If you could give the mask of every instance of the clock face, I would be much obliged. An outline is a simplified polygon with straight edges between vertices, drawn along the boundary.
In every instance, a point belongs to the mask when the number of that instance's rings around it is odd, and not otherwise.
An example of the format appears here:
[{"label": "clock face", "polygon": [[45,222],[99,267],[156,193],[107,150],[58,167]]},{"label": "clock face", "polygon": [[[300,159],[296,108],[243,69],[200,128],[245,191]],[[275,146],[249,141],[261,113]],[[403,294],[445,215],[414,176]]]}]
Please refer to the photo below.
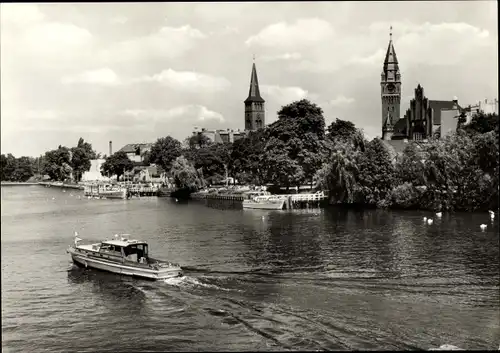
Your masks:
[{"label": "clock face", "polygon": [[392,83],[388,85],[387,88],[388,92],[392,93],[393,92],[395,91],[395,87]]}]

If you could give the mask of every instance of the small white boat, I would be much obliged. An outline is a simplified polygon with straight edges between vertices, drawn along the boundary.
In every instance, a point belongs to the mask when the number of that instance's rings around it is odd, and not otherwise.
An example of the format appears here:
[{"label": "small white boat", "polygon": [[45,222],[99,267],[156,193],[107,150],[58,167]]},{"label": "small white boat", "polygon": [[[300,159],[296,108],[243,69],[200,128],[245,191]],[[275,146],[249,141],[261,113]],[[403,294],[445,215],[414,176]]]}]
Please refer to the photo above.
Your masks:
[{"label": "small white boat", "polygon": [[274,195],[264,195],[260,196],[256,196],[249,200],[243,200],[243,208],[254,209],[280,210],[284,209],[285,205],[286,197]]},{"label": "small white boat", "polygon": [[155,259],[149,256],[148,251],[148,244],[143,241],[128,239],[123,236],[115,236],[115,239],[102,241],[103,242],[86,245],[79,245],[80,239],[75,234],[75,242],[74,246],[69,246],[67,251],[76,265],[110,272],[125,275],[156,280],[161,280],[169,278],[182,276],[182,271],[180,266],[167,261]]}]

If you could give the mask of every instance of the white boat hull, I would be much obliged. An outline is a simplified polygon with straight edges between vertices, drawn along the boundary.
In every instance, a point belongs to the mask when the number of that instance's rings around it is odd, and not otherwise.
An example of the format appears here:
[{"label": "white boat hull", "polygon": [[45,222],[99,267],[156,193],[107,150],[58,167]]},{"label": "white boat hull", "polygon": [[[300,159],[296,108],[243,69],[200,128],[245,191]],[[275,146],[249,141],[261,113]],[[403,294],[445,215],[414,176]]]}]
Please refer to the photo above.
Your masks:
[{"label": "white boat hull", "polygon": [[180,267],[171,267],[155,269],[151,268],[146,265],[134,265],[109,261],[105,259],[99,259],[82,253],[76,252],[71,247],[68,250],[73,260],[76,264],[87,268],[91,268],[123,275],[145,278],[153,280],[160,280],[182,276],[182,271]]},{"label": "white boat hull", "polygon": [[125,188],[116,189],[112,190],[106,190],[101,188],[91,187],[86,187],[84,190],[84,196],[97,197],[101,198],[114,199],[126,199],[127,197],[127,189]]},{"label": "white boat hull", "polygon": [[244,200],[243,203],[243,208],[252,209],[256,209],[277,210],[281,210],[283,209],[285,204],[285,200],[274,201],[272,202],[267,201],[255,202],[251,200]]}]

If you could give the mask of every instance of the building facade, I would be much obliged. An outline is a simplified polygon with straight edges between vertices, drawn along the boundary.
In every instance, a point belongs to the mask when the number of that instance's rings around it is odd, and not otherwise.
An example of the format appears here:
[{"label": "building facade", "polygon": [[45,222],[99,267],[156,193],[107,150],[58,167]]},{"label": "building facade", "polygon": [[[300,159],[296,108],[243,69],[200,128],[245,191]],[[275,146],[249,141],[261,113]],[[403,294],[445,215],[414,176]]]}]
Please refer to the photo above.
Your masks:
[{"label": "building facade", "polygon": [[244,101],[245,111],[245,131],[253,131],[265,127],[265,100],[261,97],[257,74],[256,67],[254,61],[252,68],[249,92],[248,98]]}]

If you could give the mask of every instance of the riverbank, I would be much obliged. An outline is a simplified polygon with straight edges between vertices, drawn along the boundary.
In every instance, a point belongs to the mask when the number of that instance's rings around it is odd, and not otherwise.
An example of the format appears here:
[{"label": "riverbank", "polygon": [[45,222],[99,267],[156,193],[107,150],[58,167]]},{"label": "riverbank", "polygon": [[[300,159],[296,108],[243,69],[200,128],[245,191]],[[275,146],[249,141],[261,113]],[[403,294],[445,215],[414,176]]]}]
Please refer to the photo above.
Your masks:
[{"label": "riverbank", "polygon": [[40,183],[36,182],[16,182],[2,181],[0,184],[2,186],[28,186],[37,185]]},{"label": "riverbank", "polygon": [[61,182],[39,182],[38,185],[49,187],[67,188],[83,190],[84,188],[84,186],[83,185],[73,184],[65,184]]}]

